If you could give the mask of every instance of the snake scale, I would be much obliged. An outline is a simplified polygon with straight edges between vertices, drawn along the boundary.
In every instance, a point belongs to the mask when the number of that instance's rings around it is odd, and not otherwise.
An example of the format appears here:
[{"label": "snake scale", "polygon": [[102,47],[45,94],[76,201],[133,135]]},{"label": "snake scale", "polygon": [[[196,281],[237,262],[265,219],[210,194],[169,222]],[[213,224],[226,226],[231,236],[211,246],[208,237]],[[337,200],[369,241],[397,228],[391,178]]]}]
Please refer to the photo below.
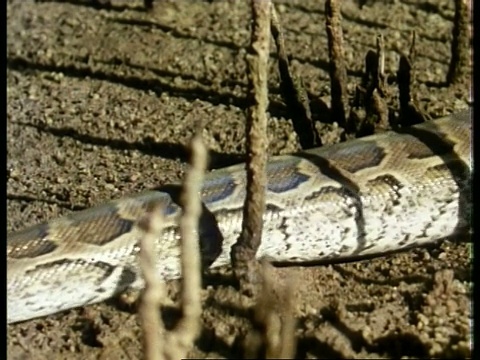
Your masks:
[{"label": "snake scale", "polygon": [[[470,229],[472,160],[471,155],[471,136],[472,114],[470,109],[444,118],[394,132],[387,132],[293,155],[273,157],[267,165],[268,180],[264,221],[264,233],[258,256],[282,263],[323,262],[347,260],[382,254],[432,242]],[[18,322],[105,300],[129,288],[139,288],[143,285],[137,262],[139,231],[135,225],[150,204],[160,202],[163,206],[165,225],[163,236],[157,240],[157,268],[164,279],[179,278],[180,272],[177,223],[181,210],[178,204],[179,186],[173,185],[118,200],[41,224],[7,236],[7,301],[8,323]],[[204,266],[218,266],[230,263],[229,253],[240,232],[246,180],[244,164],[209,172],[203,185],[202,196],[203,208],[198,232]]]}]

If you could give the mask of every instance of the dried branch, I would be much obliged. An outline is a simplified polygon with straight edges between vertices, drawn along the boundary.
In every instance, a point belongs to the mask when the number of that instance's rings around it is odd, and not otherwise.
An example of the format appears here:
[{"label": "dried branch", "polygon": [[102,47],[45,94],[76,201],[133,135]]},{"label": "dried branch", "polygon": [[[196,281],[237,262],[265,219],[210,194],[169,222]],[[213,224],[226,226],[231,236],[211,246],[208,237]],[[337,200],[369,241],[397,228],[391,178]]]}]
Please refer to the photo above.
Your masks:
[{"label": "dried branch", "polygon": [[[296,322],[294,314],[294,285],[291,280],[279,287],[275,286],[273,274],[269,264],[263,262],[263,287],[261,295],[256,307],[256,315],[257,321],[263,322],[265,329],[264,335],[266,346],[266,358],[272,359],[277,358],[294,358],[296,349],[296,341],[295,330]],[[272,295],[275,291],[277,294],[275,303],[272,307]]]},{"label": "dried branch", "polygon": [[[371,135],[378,129],[384,130],[389,127],[388,118],[388,108],[386,100],[388,93],[386,83],[386,78],[384,72],[384,42],[383,37],[379,35],[376,42],[376,52],[371,50],[367,52],[365,59],[365,70],[361,85],[357,86],[355,97],[354,106],[351,110],[346,131],[357,136]],[[360,109],[365,107],[365,112]]]},{"label": "dried branch", "polygon": [[198,232],[200,215],[202,210],[200,195],[207,163],[207,151],[199,130],[190,143],[191,155],[190,167],[185,176],[181,198],[183,213],[180,220],[181,252],[181,263],[183,279],[182,286],[182,317],[172,332],[166,335],[169,345],[166,358],[172,360],[184,358],[189,350],[193,347],[193,343],[200,333],[201,299],[201,265]]},{"label": "dried branch", "polygon": [[139,310],[143,332],[144,333],[143,340],[145,359],[150,360],[159,360],[163,359],[164,339],[165,330],[160,319],[159,310],[165,296],[165,292],[164,285],[156,270],[156,242],[162,235],[163,210],[159,204],[153,204],[147,211],[146,215],[140,220],[137,226],[141,234],[140,241],[139,264],[146,284],[142,294]]},{"label": "dried branch", "polygon": [[296,321],[294,311],[295,290],[293,281],[275,281],[273,270],[273,266],[266,262],[262,261],[261,275],[262,285],[261,289],[258,293],[256,304],[254,308],[254,328],[245,338],[245,354],[247,358],[294,358],[296,350],[296,340],[295,331]]},{"label": "dried branch", "polygon": [[472,61],[470,53],[471,29],[471,4],[469,0],[455,0],[455,10],[454,25],[452,30],[453,38],[451,46],[451,59],[447,76],[447,84],[461,83],[463,79],[470,74]]},{"label": "dried branch", "polygon": [[367,109],[367,118],[371,119],[373,129],[380,129],[385,130],[389,127],[388,118],[388,107],[385,98],[387,94],[385,82],[384,67],[384,63],[385,59],[384,54],[384,43],[383,36],[379,35],[377,38],[376,48],[377,46],[377,66],[374,71],[375,77],[374,82],[375,86],[371,94],[371,100]]},{"label": "dried branch", "polygon": [[256,266],[255,255],[260,244],[263,227],[263,215],[265,207],[266,169],[267,151],[267,138],[266,134],[267,122],[268,91],[267,82],[270,35],[270,0],[251,0],[252,17],[253,21],[251,43],[247,60],[249,67],[249,90],[250,106],[248,111],[246,128],[247,136],[247,191],[243,215],[242,231],[236,244],[232,247],[231,258],[235,273],[243,290],[248,293],[253,290],[249,284],[251,275],[256,273]]},{"label": "dried branch", "polygon": [[184,358],[193,345],[194,340],[198,337],[200,330],[201,302],[201,264],[198,234],[199,220],[202,211],[200,194],[207,163],[207,151],[198,132],[193,138],[191,144],[191,166],[185,176],[181,200],[183,212],[180,222],[180,231],[181,265],[183,278],[182,289],[182,317],[172,331],[166,333],[158,312],[165,294],[164,286],[158,275],[155,267],[157,251],[155,245],[157,240],[161,238],[162,234],[163,209],[156,204],[148,211],[146,217],[139,222],[138,227],[142,233],[140,244],[140,265],[145,281],[145,287],[139,311],[141,315],[144,333],[144,349],[146,359],[151,360],[166,359],[170,360]]},{"label": "dried branch", "polygon": [[321,146],[321,139],[314,125],[310,108],[309,99],[301,77],[295,76],[290,67],[284,40],[283,33],[278,15],[276,11],[273,2],[271,5],[271,31],[276,45],[279,58],[278,62],[280,77],[280,84],[282,95],[291,116],[294,129],[298,136],[302,149],[308,149]]},{"label": "dried branch", "polygon": [[412,83],[414,82],[412,72],[413,74],[413,65],[415,57],[415,44],[416,36],[414,31],[412,34],[412,39],[410,49],[408,56],[402,54],[400,58],[399,68],[397,72],[397,81],[399,89],[400,117],[400,122],[402,126],[409,126],[421,123],[425,121],[424,115],[418,109],[411,97],[411,91]]},{"label": "dried branch", "polygon": [[330,66],[331,94],[331,106],[332,118],[342,127],[346,127],[346,107],[348,102],[347,83],[347,74],[344,57],[343,40],[343,34],[341,26],[341,21],[340,4],[335,0],[327,0],[325,4],[326,22],[326,28],[328,40],[328,46]]}]

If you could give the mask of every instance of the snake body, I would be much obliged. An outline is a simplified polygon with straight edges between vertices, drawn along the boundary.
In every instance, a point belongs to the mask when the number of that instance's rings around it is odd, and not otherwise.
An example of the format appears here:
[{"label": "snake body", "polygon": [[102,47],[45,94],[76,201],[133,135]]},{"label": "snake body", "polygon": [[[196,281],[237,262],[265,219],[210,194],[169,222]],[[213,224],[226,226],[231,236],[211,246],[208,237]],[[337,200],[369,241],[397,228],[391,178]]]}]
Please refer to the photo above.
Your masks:
[{"label": "snake body", "polygon": [[[258,256],[282,263],[322,262],[345,260],[381,254],[433,242],[470,228],[471,188],[471,109],[450,116],[395,132],[388,132],[297,154],[272,158],[267,165],[268,180],[264,221],[264,233]],[[13,323],[47,315],[71,308],[102,301],[129,288],[139,288],[143,285],[137,262],[139,231],[135,225],[150,204],[162,202],[166,226],[163,235],[157,242],[157,269],[164,279],[179,278],[180,270],[177,223],[181,210],[178,204],[178,186],[167,186],[160,190],[144,192],[7,235],[7,300],[8,322]],[[245,165],[238,165],[208,173],[202,192],[203,211],[199,227],[200,245],[205,266],[228,265],[230,249],[240,234],[246,183]]]}]

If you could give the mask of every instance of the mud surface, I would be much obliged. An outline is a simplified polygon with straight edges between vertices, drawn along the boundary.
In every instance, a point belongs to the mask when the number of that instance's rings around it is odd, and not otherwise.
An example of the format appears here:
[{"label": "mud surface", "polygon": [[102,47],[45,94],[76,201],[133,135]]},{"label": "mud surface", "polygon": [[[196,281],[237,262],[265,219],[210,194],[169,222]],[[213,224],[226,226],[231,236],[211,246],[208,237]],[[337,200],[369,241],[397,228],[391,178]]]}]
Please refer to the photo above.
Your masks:
[{"label": "mud surface", "polygon": [[[212,154],[212,169],[238,162],[244,152],[244,114],[247,78],[244,58],[249,38],[249,9],[246,1],[158,1],[154,12],[144,12],[141,1],[114,1],[110,10],[94,8],[89,1],[35,1],[20,0],[7,2],[8,173],[8,231],[12,231],[108,200],[182,179],[186,158],[185,147],[199,119],[206,122],[204,135]],[[467,357],[470,353],[471,300],[470,295],[470,246],[456,239],[432,247],[366,261],[318,267],[290,267],[276,270],[277,279],[293,279],[297,287],[297,357],[309,357]],[[369,1],[361,12],[351,0],[343,2],[345,46],[351,88],[359,82],[365,53],[375,47],[376,34],[385,35],[386,73],[395,73],[399,52],[408,49],[411,31],[417,31],[416,98],[421,109],[436,118],[466,106],[469,83],[453,88],[440,87],[448,68],[453,12],[453,1]],[[142,357],[141,333],[135,311],[112,301],[8,327],[8,359],[136,359]],[[221,270],[206,278],[203,294],[203,331],[189,357],[234,357],[243,354],[243,336],[251,330],[251,321],[241,296],[228,279],[228,270]],[[324,27],[324,3],[317,0],[277,1],[293,66],[302,76],[309,91],[328,101],[327,42]],[[299,148],[279,96],[276,65],[271,64],[270,153],[288,153]],[[325,127],[323,138],[336,141],[335,127]],[[168,284],[171,299],[178,300],[178,282]],[[170,325],[175,311],[163,312]]]}]

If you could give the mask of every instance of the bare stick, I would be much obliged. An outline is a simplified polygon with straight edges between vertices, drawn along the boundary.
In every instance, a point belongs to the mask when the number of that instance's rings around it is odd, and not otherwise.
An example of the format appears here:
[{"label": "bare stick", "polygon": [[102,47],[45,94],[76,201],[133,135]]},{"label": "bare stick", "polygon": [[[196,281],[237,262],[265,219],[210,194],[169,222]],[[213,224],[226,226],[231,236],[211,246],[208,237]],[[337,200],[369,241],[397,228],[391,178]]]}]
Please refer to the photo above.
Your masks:
[{"label": "bare stick", "polygon": [[402,126],[410,126],[421,123],[425,121],[425,117],[417,107],[411,96],[411,88],[414,81],[413,71],[414,69],[415,49],[416,35],[413,31],[411,45],[408,56],[402,54],[400,58],[399,68],[397,71],[397,81],[399,89],[400,117],[400,122]]},{"label": "bare stick", "polygon": [[[363,136],[370,135],[378,129],[385,130],[388,126],[388,107],[385,98],[389,97],[385,80],[384,67],[384,43],[383,36],[378,35],[376,42],[376,52],[372,51],[368,51],[365,58],[365,70],[361,85],[357,87],[355,96],[354,107],[352,107],[348,121],[347,133],[353,133],[357,136]],[[360,110],[361,106],[365,108],[364,113]]]},{"label": "bare stick", "polygon": [[379,91],[381,92],[382,96],[385,96],[385,60],[384,43],[384,39],[382,35],[377,35],[376,43],[376,47],[378,60],[378,65],[376,73],[377,75],[377,82],[378,82],[377,86]]},{"label": "bare stick", "polygon": [[144,335],[143,338],[145,359],[150,360],[158,360],[163,359],[164,339],[164,328],[160,318],[159,310],[165,295],[164,286],[158,275],[155,265],[156,261],[156,240],[161,238],[163,218],[163,209],[157,204],[150,208],[144,218],[140,220],[137,226],[141,233],[140,240],[139,264],[144,277],[145,285],[140,304],[139,311]]},{"label": "bare stick", "polygon": [[447,76],[447,83],[448,85],[461,82],[465,76],[470,73],[472,61],[470,54],[471,24],[471,5],[470,0],[455,0],[455,13],[453,31],[452,29],[453,38],[451,48],[451,59]]},{"label": "bare stick", "polygon": [[200,193],[207,164],[207,151],[202,141],[199,131],[191,141],[191,166],[185,176],[181,200],[183,212],[180,222],[180,235],[181,265],[183,278],[182,289],[182,317],[171,332],[166,333],[160,318],[159,310],[165,295],[164,286],[158,275],[155,267],[157,250],[155,244],[162,235],[163,210],[158,204],[154,204],[149,208],[145,217],[139,221],[138,228],[141,233],[140,240],[140,265],[145,281],[145,288],[139,310],[144,332],[144,351],[146,360],[175,359],[184,358],[193,345],[194,340],[198,337],[200,330],[201,302],[201,266],[198,233],[199,218],[202,210],[201,205]]},{"label": "bare stick", "polygon": [[182,288],[182,318],[169,336],[169,341],[172,345],[167,358],[172,359],[184,358],[193,345],[194,340],[198,337],[200,330],[201,302],[201,265],[198,232],[200,215],[202,210],[200,194],[207,165],[207,150],[202,140],[201,134],[199,130],[190,143],[191,155],[191,165],[185,176],[181,198],[183,213],[180,223],[181,249],[181,264],[183,277]]},{"label": "bare stick", "polygon": [[261,291],[258,292],[256,303],[254,307],[254,318],[253,329],[245,336],[244,343],[245,350],[244,354],[245,358],[294,358],[297,344],[295,333],[296,321],[295,317],[294,302],[296,292],[294,282],[290,279],[280,279],[274,275],[273,266],[265,261],[261,261]]},{"label": "bare stick", "polygon": [[266,358],[272,359],[277,358],[294,358],[297,344],[295,333],[296,320],[294,314],[294,298],[295,291],[293,282],[288,280],[280,285],[274,283],[274,278],[271,264],[263,262],[263,287],[262,292],[255,308],[256,321],[263,323],[265,330],[263,335],[266,347]]},{"label": "bare stick", "polygon": [[389,125],[388,122],[388,107],[385,100],[386,95],[386,91],[384,71],[384,41],[383,36],[379,35],[378,34],[376,47],[377,49],[377,67],[374,72],[375,76],[375,81],[374,79],[375,86],[372,91],[370,104],[368,105],[367,117],[376,118],[376,122],[371,125],[376,129],[387,129]]},{"label": "bare stick", "polygon": [[283,33],[278,15],[276,11],[273,2],[271,5],[271,30],[277,49],[279,59],[278,62],[280,77],[280,85],[283,98],[286,104],[291,117],[294,129],[298,136],[302,149],[308,149],[321,146],[321,139],[315,127],[312,117],[310,108],[308,95],[303,84],[302,78],[293,74],[289,64]]},{"label": "bare stick", "polygon": [[242,232],[236,244],[232,247],[231,258],[235,273],[243,289],[247,292],[252,289],[249,285],[250,275],[254,274],[256,263],[255,258],[256,252],[261,242],[261,236],[263,228],[263,216],[265,205],[267,143],[266,138],[268,96],[267,77],[270,39],[270,0],[251,0],[252,17],[253,21],[251,40],[251,44],[247,58],[249,66],[249,87],[250,107],[248,111],[246,128],[247,136],[247,182],[246,199],[243,214]]},{"label": "bare stick", "polygon": [[342,127],[346,127],[346,116],[345,108],[348,102],[347,93],[347,75],[344,57],[343,40],[343,34],[341,26],[340,4],[335,0],[327,0],[325,4],[326,22],[326,28],[328,39],[328,43],[330,67],[331,91],[331,102],[332,118]]}]

